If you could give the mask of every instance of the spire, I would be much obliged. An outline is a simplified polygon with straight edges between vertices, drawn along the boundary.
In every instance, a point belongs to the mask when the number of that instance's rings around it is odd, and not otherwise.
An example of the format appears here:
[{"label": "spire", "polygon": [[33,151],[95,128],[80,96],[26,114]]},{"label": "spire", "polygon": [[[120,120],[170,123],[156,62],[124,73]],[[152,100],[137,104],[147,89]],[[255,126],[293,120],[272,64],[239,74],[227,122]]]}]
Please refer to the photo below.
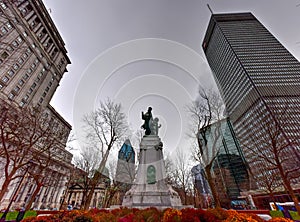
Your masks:
[{"label": "spire", "polygon": [[213,12],[209,4],[207,4],[207,6],[208,8],[211,13],[212,15],[213,13]]}]

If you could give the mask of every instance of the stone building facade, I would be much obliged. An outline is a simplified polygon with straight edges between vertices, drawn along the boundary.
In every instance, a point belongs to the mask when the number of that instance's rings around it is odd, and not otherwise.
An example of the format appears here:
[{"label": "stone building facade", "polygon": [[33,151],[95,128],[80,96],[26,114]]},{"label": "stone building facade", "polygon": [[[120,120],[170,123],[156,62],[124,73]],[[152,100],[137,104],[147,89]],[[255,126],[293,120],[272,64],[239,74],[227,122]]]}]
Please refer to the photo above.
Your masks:
[{"label": "stone building facade", "polygon": [[[63,135],[60,139],[60,145],[53,151],[50,167],[46,170],[49,180],[46,185],[43,185],[36,197],[32,207],[39,208],[59,208],[61,199],[72,167],[72,154],[65,149],[65,146],[72,126],[50,105],[50,101],[61,79],[67,70],[67,65],[71,63],[68,57],[64,42],[60,35],[47,10],[41,0],[0,0],[0,7],[0,98],[21,111],[25,107],[38,107],[43,111],[49,115],[49,118],[56,123],[56,128],[64,131]],[[6,208],[9,203],[13,202],[12,207],[19,207],[24,206],[37,186],[31,177],[25,172],[18,172],[22,176],[11,183],[8,190],[0,203],[0,208]],[[3,177],[0,177],[0,187],[3,182]],[[31,168],[37,167],[33,161]],[[6,162],[1,161],[3,165]]]}]

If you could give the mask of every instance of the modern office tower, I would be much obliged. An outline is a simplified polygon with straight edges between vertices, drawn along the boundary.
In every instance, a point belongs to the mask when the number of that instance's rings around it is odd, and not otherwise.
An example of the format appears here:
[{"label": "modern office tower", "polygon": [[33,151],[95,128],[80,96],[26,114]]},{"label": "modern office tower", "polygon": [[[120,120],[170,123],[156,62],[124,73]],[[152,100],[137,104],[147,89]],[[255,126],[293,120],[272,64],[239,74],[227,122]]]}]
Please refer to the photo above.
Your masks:
[{"label": "modern office tower", "polygon": [[[291,171],[288,177],[294,186],[300,183],[299,172],[300,161],[299,160],[300,124],[300,63],[293,56],[251,13],[237,13],[233,14],[212,14],[202,46],[226,106],[227,112],[233,124],[237,136],[240,142],[247,161],[257,177],[265,178],[264,173],[268,176],[279,174],[278,169],[274,169],[274,164],[266,160],[280,159],[285,172]],[[259,156],[268,157],[263,161]],[[282,184],[277,176],[278,185]],[[260,188],[264,188],[264,184],[259,184]]]},{"label": "modern office tower", "polygon": [[[213,165],[213,171],[215,178],[216,189],[220,198],[222,207],[229,208],[235,207],[234,204],[239,202],[241,193],[249,190],[255,187],[251,187],[250,180],[251,174],[249,176],[248,167],[239,144],[237,140],[231,124],[229,118],[226,118],[210,125],[205,129],[206,138],[208,142],[207,147],[208,156],[212,156],[209,158],[215,158]],[[199,194],[200,192],[205,198],[209,192],[207,188],[207,183],[203,175],[203,170],[200,165],[193,169],[193,173],[195,177],[196,183],[201,183]],[[218,154],[214,157],[212,153]],[[200,139],[204,139],[201,135]],[[244,199],[245,204],[246,206],[246,202]]]},{"label": "modern office tower", "polygon": [[[64,130],[64,135],[61,141],[61,146],[57,148],[53,160],[53,165],[48,169],[47,173],[52,176],[53,182],[50,186],[42,188],[35,199],[34,204],[35,207],[54,208],[58,208],[61,195],[65,186],[71,165],[72,154],[65,150],[65,146],[71,127],[49,103],[61,79],[66,71],[66,66],[70,63],[64,43],[60,35],[41,0],[8,0],[4,1],[0,1],[0,99],[14,106],[22,112],[22,109],[27,106],[39,107],[47,113],[53,121],[57,123],[55,126]],[[20,183],[14,181],[6,195],[0,204],[2,208],[6,207],[13,194],[17,191],[18,195],[13,204],[21,206],[27,202],[34,191],[36,186],[26,174],[21,187],[16,186]]]}]

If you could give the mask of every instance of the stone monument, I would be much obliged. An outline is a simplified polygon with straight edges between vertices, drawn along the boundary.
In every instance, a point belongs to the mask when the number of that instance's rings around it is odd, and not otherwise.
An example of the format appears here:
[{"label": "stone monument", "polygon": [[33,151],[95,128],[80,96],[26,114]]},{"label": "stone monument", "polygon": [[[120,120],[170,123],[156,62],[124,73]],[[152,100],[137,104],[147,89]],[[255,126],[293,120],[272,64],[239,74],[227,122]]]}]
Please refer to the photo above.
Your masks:
[{"label": "stone monument", "polygon": [[136,176],[134,183],[129,191],[127,191],[123,199],[122,206],[142,208],[147,207],[157,207],[161,208],[174,207],[180,208],[182,205],[180,198],[176,191],[173,190],[171,186],[166,183],[166,175],[162,149],[164,145],[158,135],[158,131],[161,126],[158,122],[158,118],[153,118],[151,113],[152,109],[150,106],[145,114],[142,111],[142,118],[146,122],[141,126],[145,130],[145,134],[141,141],[140,146],[139,163]]}]

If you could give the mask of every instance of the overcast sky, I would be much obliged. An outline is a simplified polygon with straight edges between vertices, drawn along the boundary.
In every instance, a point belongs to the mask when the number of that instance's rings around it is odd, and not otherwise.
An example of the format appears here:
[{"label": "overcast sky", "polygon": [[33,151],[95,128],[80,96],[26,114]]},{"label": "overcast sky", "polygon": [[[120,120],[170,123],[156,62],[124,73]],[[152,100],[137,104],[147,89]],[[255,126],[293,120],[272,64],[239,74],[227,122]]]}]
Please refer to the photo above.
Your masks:
[{"label": "overcast sky", "polygon": [[79,116],[97,106],[98,102],[108,97],[122,103],[131,125],[136,130],[142,123],[140,112],[145,111],[150,104],[153,108],[153,115],[159,117],[163,126],[160,134],[168,149],[173,149],[184,144],[187,117],[184,113],[184,106],[196,97],[198,86],[213,87],[214,83],[203,53],[201,45],[211,15],[207,3],[215,13],[252,12],[269,31],[299,60],[300,56],[300,0],[208,0],[78,0],[44,0],[45,5],[65,42],[72,64],[67,67],[69,72],[65,74],[51,102],[55,109],[75,128],[78,121]]}]

